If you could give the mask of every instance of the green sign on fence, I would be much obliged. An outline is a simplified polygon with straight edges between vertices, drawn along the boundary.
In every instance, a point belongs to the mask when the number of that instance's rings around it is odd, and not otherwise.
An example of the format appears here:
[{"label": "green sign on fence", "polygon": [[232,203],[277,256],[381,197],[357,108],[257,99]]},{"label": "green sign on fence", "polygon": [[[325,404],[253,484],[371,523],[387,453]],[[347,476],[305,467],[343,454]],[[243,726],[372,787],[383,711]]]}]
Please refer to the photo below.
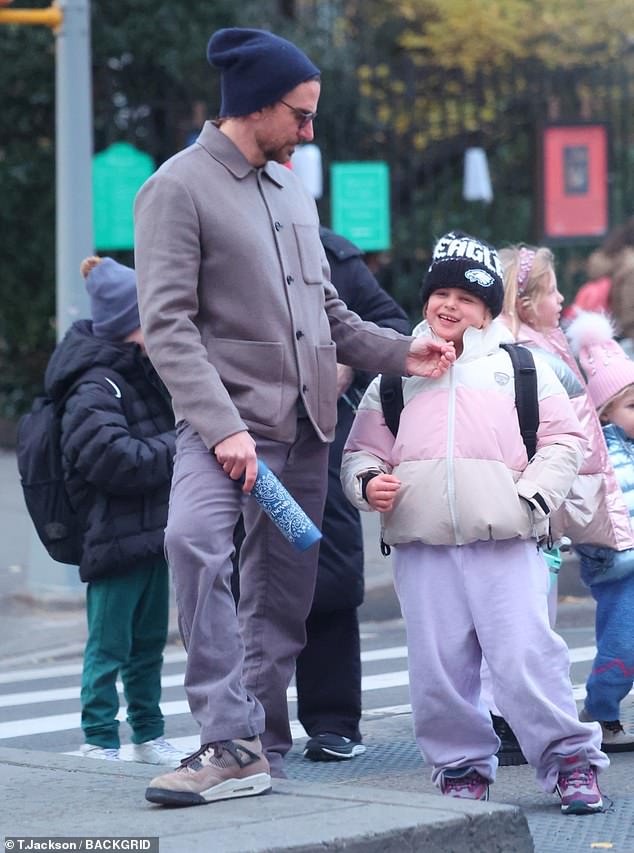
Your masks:
[{"label": "green sign on fence", "polygon": [[131,249],[134,245],[133,205],[136,193],[147,178],[154,172],[155,166],[151,157],[125,142],[119,142],[93,156],[93,203],[95,246],[97,250]]},{"label": "green sign on fence", "polygon": [[390,214],[389,169],[387,163],[380,161],[374,162],[360,162],[332,163],[331,168],[331,218],[333,230],[350,240],[365,251],[382,251],[390,248]]}]

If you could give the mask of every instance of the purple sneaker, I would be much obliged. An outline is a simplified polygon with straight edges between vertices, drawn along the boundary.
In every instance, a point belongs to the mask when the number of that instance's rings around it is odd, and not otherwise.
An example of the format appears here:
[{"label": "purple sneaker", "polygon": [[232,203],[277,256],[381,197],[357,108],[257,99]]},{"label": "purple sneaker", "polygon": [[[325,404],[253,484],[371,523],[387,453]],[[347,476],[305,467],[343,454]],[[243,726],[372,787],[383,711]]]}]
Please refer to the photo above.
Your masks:
[{"label": "purple sneaker", "polygon": [[443,795],[451,797],[487,801],[489,797],[489,782],[471,766],[467,768],[451,768],[442,772],[440,789]]},{"label": "purple sneaker", "polygon": [[559,773],[556,790],[561,799],[561,811],[565,814],[588,814],[602,811],[603,807],[602,795],[597,783],[596,770],[592,766],[587,766],[568,771]]}]

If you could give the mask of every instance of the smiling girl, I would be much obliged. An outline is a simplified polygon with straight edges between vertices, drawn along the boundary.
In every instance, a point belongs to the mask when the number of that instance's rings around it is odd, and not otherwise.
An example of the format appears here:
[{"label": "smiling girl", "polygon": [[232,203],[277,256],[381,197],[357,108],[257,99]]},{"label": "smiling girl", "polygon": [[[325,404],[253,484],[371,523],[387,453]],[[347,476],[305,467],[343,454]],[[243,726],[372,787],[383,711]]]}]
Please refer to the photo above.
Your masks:
[{"label": "smiling girl", "polygon": [[595,775],[609,763],[600,749],[600,726],[579,722],[568,673],[569,663],[566,643],[550,629],[547,608],[548,574],[535,542],[547,531],[549,514],[561,504],[577,472],[584,439],[567,395],[548,364],[535,359],[540,417],[536,454],[529,464],[515,409],[514,373],[508,353],[499,346],[513,338],[497,317],[503,306],[502,266],[495,249],[459,231],[439,239],[421,291],[424,320],[415,332],[453,343],[458,357],[443,377],[436,379],[409,377],[402,380],[404,405],[395,438],[383,418],[378,379],[371,384],[362,400],[344,452],[341,478],[348,498],[360,509],[381,511],[384,543],[394,546],[394,580],[407,630],[411,700],[417,744],[432,768],[432,779],[445,796],[485,800],[496,774],[499,742],[489,714],[480,699],[480,670],[483,654],[488,661],[495,692],[544,791],[560,793],[564,813],[597,812],[603,805]]}]

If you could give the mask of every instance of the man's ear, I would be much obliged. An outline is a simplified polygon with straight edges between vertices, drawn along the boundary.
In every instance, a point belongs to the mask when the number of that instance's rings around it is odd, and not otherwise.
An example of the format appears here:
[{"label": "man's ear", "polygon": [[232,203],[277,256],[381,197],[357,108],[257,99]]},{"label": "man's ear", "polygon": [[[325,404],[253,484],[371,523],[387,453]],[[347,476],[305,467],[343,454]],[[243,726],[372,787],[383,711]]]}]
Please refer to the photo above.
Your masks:
[{"label": "man's ear", "polygon": [[249,118],[251,118],[254,122],[258,122],[262,120],[266,117],[267,113],[272,109],[272,106],[268,106],[249,114]]}]

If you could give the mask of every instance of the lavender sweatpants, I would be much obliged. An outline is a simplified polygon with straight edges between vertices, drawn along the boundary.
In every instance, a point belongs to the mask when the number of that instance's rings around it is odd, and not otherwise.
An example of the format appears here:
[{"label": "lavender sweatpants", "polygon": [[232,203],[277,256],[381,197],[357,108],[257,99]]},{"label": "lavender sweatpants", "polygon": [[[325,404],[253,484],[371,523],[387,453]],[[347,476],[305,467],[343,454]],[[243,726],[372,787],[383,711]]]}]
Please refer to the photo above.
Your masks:
[{"label": "lavender sweatpants", "polygon": [[[180,630],[187,652],[185,688],[190,708],[201,729],[201,744],[260,734],[273,776],[283,776],[282,759],[292,745],[286,694],[295,666],[295,660],[306,641],[305,621],[311,608],[317,571],[318,545],[300,553],[285,539],[255,501],[242,493],[240,485],[229,478],[189,423],[178,424],[176,454],[165,542],[178,605]],[[255,436],[257,452],[319,526],[326,494],[328,446],[320,441],[307,418],[299,419],[295,442],[290,445]],[[242,511],[246,534],[240,557],[240,600],[237,614],[231,589],[233,530]]]},{"label": "lavender sweatpants", "polygon": [[472,767],[492,783],[495,779],[499,741],[492,728],[489,712],[480,699],[480,671],[482,656],[486,656],[500,712],[511,726],[529,763],[536,769],[537,782],[547,793],[555,790],[558,772],[589,764],[601,771],[610,763],[601,749],[601,730],[599,724],[579,722],[569,676],[569,658],[566,643],[549,628],[547,601],[548,573],[533,541],[508,540],[479,542],[463,546],[434,546],[412,543],[395,547],[394,580],[407,630],[410,688],[416,740],[424,758],[433,766],[432,779],[438,786],[444,769]]},{"label": "lavender sweatpants", "polygon": [[[481,669],[481,698],[491,713],[498,716],[502,716],[493,696],[493,687],[489,670],[486,660],[483,657]],[[549,624],[554,629],[556,624],[558,601],[558,576],[550,571],[544,560],[544,570],[548,573],[549,583],[549,589],[547,601],[548,607]],[[541,550],[539,555],[543,557]]]}]

